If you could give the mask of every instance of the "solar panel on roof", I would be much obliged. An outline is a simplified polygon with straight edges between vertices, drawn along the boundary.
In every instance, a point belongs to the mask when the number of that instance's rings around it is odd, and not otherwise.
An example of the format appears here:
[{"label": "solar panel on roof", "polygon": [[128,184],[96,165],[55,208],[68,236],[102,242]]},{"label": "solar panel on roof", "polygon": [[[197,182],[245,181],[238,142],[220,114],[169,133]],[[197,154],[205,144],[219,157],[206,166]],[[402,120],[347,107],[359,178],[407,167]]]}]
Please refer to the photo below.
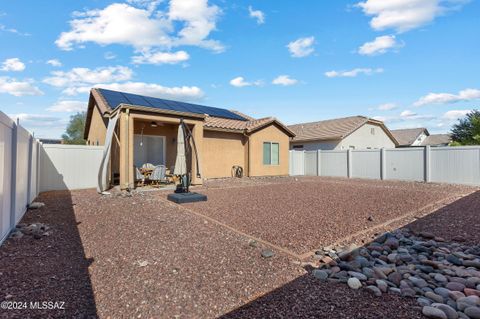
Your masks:
[{"label": "solar panel on roof", "polygon": [[217,117],[239,120],[246,120],[246,119],[228,110],[224,109],[194,104],[151,97],[128,93],[114,91],[103,89],[98,89],[111,108],[115,108],[122,103],[155,108],[160,109],[199,114],[206,114]]}]

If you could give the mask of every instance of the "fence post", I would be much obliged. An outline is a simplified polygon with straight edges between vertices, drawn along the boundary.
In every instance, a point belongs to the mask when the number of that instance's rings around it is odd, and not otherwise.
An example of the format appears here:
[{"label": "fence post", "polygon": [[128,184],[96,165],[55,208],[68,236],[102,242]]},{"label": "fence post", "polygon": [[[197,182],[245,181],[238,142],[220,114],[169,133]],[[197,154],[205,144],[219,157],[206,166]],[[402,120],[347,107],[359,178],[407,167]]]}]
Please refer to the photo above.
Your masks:
[{"label": "fence post", "polygon": [[17,152],[18,130],[18,125],[15,121],[12,127],[12,140],[11,155],[12,153],[11,160],[11,175],[10,188],[11,186],[10,199],[11,204],[10,206],[11,210],[10,211],[10,230],[15,227],[16,203],[16,197],[17,189],[16,191],[17,169]]},{"label": "fence post", "polygon": [[32,159],[33,149],[33,137],[29,135],[28,150],[28,163],[27,184],[27,201],[26,205],[28,206],[30,203],[31,192],[32,172],[32,163],[33,157]]},{"label": "fence post", "polygon": [[320,149],[318,150],[317,151],[317,176],[321,176],[321,149]]},{"label": "fence post", "polygon": [[385,180],[386,178],[386,152],[385,148],[381,148],[380,151],[380,161],[381,165],[380,170],[381,180]]},{"label": "fence post", "polygon": [[427,183],[431,181],[431,169],[430,171],[431,165],[431,148],[428,144],[425,148],[425,182],[427,182]]},{"label": "fence post", "polygon": [[303,150],[302,153],[302,162],[301,160],[302,166],[302,174],[300,175],[305,176],[306,174],[305,166],[306,168],[305,162],[306,158],[305,154],[305,150]]},{"label": "fence post", "polygon": [[350,178],[352,177],[352,149],[349,148],[347,152],[347,177]]}]

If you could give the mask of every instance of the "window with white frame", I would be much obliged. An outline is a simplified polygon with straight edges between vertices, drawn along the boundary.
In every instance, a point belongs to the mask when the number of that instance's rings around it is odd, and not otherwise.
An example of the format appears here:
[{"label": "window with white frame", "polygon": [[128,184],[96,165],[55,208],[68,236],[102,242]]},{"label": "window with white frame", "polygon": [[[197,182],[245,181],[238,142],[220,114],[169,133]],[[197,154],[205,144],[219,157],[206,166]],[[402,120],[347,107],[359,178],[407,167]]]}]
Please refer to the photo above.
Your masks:
[{"label": "window with white frame", "polygon": [[279,165],[279,143],[271,142],[264,142],[263,145],[263,164],[266,165]]}]

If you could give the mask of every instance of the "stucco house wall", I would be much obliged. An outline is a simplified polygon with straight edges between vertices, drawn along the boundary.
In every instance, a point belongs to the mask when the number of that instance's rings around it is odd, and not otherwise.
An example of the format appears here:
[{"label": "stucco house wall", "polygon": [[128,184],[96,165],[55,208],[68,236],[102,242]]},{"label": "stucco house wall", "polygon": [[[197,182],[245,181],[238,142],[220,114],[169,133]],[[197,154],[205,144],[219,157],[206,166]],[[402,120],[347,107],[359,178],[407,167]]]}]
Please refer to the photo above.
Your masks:
[{"label": "stucco house wall", "polygon": [[395,144],[392,140],[379,125],[369,124],[371,123],[366,123],[358,129],[351,134],[346,137],[337,145],[336,149],[348,149],[352,146],[356,149],[365,149],[369,148],[373,149],[388,148],[395,148]]},{"label": "stucco house wall", "polygon": [[[265,176],[288,175],[289,171],[289,136],[276,125],[271,125],[255,132],[250,135],[249,143],[250,143],[249,153],[250,161],[250,176]],[[263,165],[263,142],[272,142],[279,143],[279,165]]]},{"label": "stucco house wall", "polygon": [[247,138],[242,135],[244,134],[204,130],[203,157],[203,174],[205,178],[231,177],[232,166],[237,165],[242,166],[245,175],[246,169],[245,161],[246,143]]},{"label": "stucco house wall", "polygon": [[424,130],[424,132],[421,133],[417,138],[411,145],[412,146],[421,146],[423,142],[424,142],[428,135],[427,135]]}]

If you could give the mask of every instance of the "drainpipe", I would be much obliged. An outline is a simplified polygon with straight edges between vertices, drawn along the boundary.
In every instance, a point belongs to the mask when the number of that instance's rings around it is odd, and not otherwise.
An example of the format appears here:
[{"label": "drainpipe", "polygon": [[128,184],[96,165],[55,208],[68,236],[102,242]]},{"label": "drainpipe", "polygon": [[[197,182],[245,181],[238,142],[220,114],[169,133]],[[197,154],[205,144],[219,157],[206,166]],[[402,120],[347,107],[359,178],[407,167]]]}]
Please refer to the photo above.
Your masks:
[{"label": "drainpipe", "polygon": [[250,177],[250,139],[248,135],[247,135],[245,131],[244,130],[243,134],[247,139],[247,168],[246,172],[247,174],[246,176]]},{"label": "drainpipe", "polygon": [[129,163],[129,134],[130,136],[129,127],[129,110],[130,109],[126,108],[126,139],[124,142],[124,143],[126,150],[125,152],[126,160],[125,162],[127,166],[126,171],[127,176],[126,177],[126,188],[129,188],[130,186],[129,182],[130,174],[130,164],[132,163]]}]

